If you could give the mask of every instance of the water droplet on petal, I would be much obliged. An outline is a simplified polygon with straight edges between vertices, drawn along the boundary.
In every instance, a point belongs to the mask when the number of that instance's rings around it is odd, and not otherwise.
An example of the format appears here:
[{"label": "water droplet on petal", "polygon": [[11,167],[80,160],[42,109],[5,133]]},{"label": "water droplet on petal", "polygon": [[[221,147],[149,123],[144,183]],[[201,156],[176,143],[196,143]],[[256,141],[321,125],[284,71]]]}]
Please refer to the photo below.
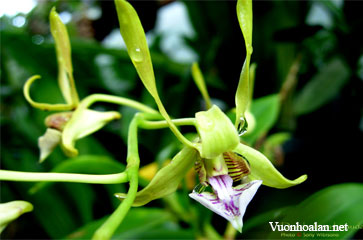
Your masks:
[{"label": "water droplet on petal", "polygon": [[137,62],[141,62],[145,59],[144,58],[143,54],[140,48],[135,48],[130,51],[130,56],[133,61]]},{"label": "water droplet on petal", "polygon": [[247,50],[251,55],[253,51],[253,48],[251,44],[247,44]]},{"label": "water droplet on petal", "polygon": [[238,124],[237,129],[239,136],[241,136],[245,133],[246,133],[248,126],[248,124],[245,118],[243,117],[241,117]]}]

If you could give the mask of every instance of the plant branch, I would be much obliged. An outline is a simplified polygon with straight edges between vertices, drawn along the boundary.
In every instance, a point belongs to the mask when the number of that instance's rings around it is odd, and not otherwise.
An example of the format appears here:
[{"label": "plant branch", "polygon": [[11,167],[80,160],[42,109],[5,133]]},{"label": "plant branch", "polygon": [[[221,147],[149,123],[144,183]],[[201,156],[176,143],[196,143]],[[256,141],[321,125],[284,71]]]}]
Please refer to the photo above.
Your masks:
[{"label": "plant branch", "polygon": [[130,180],[130,186],[128,191],[127,196],[119,206],[100,228],[96,231],[93,237],[94,240],[99,240],[110,239],[118,227],[122,222],[132,205],[136,196],[138,188],[138,172],[140,161],[138,150],[138,146],[137,131],[140,120],[140,114],[136,114],[131,122],[129,127],[128,142],[127,171],[128,176]]},{"label": "plant branch", "polygon": [[142,112],[149,113],[155,115],[160,115],[158,111],[148,106],[134,100],[133,100],[126,98],[111,95],[103,94],[92,94],[82,100],[82,106],[87,108],[88,107],[94,103],[99,101],[104,102],[113,103],[115,104],[127,106],[138,110]]},{"label": "plant branch", "polygon": [[0,170],[0,180],[7,181],[35,182],[75,182],[80,183],[103,184],[112,184],[123,183],[128,182],[129,178],[126,172],[119,173],[115,174],[97,175],[93,174],[82,174],[60,173],[55,173],[33,172],[10,171],[8,170]]},{"label": "plant branch", "polygon": [[[165,128],[169,127],[168,122],[164,120],[158,121],[151,121],[143,119],[140,123],[139,127],[141,128],[148,129],[156,129]],[[195,118],[183,118],[181,119],[173,119],[172,121],[176,126],[180,126],[184,125],[194,126],[196,121]]]}]

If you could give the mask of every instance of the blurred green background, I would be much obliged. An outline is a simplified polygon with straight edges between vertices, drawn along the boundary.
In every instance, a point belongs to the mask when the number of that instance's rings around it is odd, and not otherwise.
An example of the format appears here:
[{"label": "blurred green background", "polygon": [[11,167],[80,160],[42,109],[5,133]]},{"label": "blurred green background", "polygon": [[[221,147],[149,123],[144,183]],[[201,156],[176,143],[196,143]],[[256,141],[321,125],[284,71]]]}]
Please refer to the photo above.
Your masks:
[{"label": "blurred green background", "polygon": [[[362,238],[363,210],[362,166],[363,126],[363,18],[361,14],[363,1],[330,1],[253,1],[254,25],[252,62],[257,64],[252,111],[256,119],[256,129],[242,140],[265,153],[285,176],[292,179],[306,173],[309,180],[298,186],[283,190],[261,187],[245,213],[243,234],[236,237],[247,239],[276,239],[282,236],[273,234],[268,222],[275,221],[327,224],[349,224],[349,232],[340,232],[338,238]],[[1,3],[3,9],[14,3],[21,5],[28,1],[34,5],[25,13],[16,12],[1,16],[1,169],[38,172],[55,171],[59,172],[110,173],[123,171],[126,155],[126,141],[128,124],[135,111],[101,103],[94,106],[99,110],[113,109],[121,111],[123,119],[111,123],[99,132],[77,142],[81,157],[67,160],[59,148],[42,164],[38,163],[37,139],[45,132],[44,119],[49,113],[31,108],[23,96],[22,88],[27,78],[35,74],[43,76],[32,87],[31,96],[40,102],[59,103],[63,100],[57,85],[57,69],[54,46],[49,30],[48,17],[51,8],[55,6],[66,24],[71,38],[74,76],[79,94],[81,98],[93,93],[106,93],[131,98],[155,107],[153,100],[141,84],[128,56],[119,32],[116,12],[112,1],[37,1],[16,0]],[[205,77],[212,100],[226,112],[234,107],[234,96],[245,55],[243,38],[236,18],[235,1],[160,1],[131,1],[138,13],[147,35],[160,95],[167,110],[174,117],[193,117],[196,112],[204,109],[202,98],[192,80],[190,68],[193,61],[198,61]],[[125,191],[126,185],[47,184],[34,187],[35,183],[1,182],[1,202],[24,200],[34,203],[34,211],[24,215],[8,226],[2,237],[11,239],[88,238],[119,202],[112,193]],[[166,199],[154,201],[144,207],[132,209],[115,236],[116,238],[151,239],[191,239],[205,237],[210,240],[223,235],[227,221],[200,206],[188,198],[188,181],[184,182],[177,193]],[[179,150],[180,145],[169,130],[143,131],[139,133],[141,164],[145,166],[155,161],[159,166]],[[182,128],[183,133],[193,132],[193,128]],[[141,186],[149,180],[142,179]]]}]

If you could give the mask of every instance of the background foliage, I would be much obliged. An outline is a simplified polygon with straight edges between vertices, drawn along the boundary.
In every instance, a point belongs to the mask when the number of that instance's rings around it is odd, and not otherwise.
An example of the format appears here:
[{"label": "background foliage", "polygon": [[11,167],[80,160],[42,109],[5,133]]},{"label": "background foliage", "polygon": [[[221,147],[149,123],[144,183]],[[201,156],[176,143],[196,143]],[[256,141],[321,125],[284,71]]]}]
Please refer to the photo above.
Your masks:
[{"label": "background foliage", "polygon": [[[363,123],[362,112],[363,50],[361,28],[363,21],[361,14],[362,2],[344,1],[255,1],[253,6],[254,16],[254,29],[252,62],[257,63],[253,102],[250,108],[256,119],[256,130],[244,137],[244,141],[264,152],[286,177],[293,178],[305,173],[309,176],[308,180],[299,186],[283,190],[261,187],[250,205],[244,218],[243,238],[273,238],[268,221],[300,222],[326,224],[346,224],[361,227],[363,222],[361,156]],[[118,26],[116,12],[112,1],[45,1],[38,4],[25,18],[25,24],[19,27],[16,23],[16,17],[1,16],[1,168],[10,170],[97,173],[113,173],[123,169],[126,155],[126,140],[128,124],[134,112],[130,109],[120,108],[123,118],[110,124],[101,131],[78,142],[79,157],[67,160],[59,148],[42,164],[38,163],[37,139],[46,130],[42,120],[49,114],[32,108],[25,101],[21,90],[25,80],[33,74],[40,74],[43,78],[33,85],[32,96],[39,101],[56,103],[63,101],[56,82],[57,70],[54,46],[49,32],[48,15],[52,6],[57,6],[58,12],[70,12],[73,18],[67,25],[71,38],[74,75],[80,97],[93,93],[107,93],[133,98],[155,107],[153,100],[141,84],[125,50],[107,47],[100,43]],[[1,182],[1,202],[19,199],[33,203],[34,211],[23,216],[9,226],[3,234],[3,238],[88,238],[119,203],[112,193],[125,191],[124,185],[48,184]],[[181,39],[195,52],[207,82],[210,97],[226,111],[234,107],[234,95],[245,54],[243,39],[238,25],[234,1],[184,1],[195,34]],[[187,193],[191,191],[189,181],[195,181],[192,174],[174,195],[131,210],[115,237],[120,238],[195,238],[200,235],[214,238],[224,233],[226,222],[189,199]],[[159,92],[167,110],[173,117],[188,117],[203,109],[202,99],[191,78],[191,63],[172,58],[161,46],[167,35],[155,32],[151,51]],[[179,144],[169,130],[157,131],[139,131],[141,166],[149,166],[141,183],[145,184],[153,166],[147,165],[155,161],[159,167],[178,150]],[[178,2],[160,1],[134,1],[134,5],[146,31],[153,32],[158,11]],[[352,227],[348,233],[341,233],[340,238],[360,238],[360,231]],[[93,19],[88,13],[92,8],[102,12],[101,16]],[[113,105],[96,105],[97,110],[114,109]],[[183,127],[183,132],[194,131]]]}]

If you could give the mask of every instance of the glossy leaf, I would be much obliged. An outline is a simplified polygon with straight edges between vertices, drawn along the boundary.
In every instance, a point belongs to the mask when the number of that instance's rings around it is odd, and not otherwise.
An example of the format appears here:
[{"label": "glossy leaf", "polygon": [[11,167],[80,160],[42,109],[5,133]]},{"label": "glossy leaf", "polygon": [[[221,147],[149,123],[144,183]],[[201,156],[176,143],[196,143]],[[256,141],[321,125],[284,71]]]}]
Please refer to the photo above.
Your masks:
[{"label": "glossy leaf", "polygon": [[363,221],[362,215],[363,209],[362,200],[363,202],[363,184],[359,183],[345,183],[343,184],[334,185],[317,192],[299,204],[290,211],[285,212],[285,217],[280,221],[293,223],[298,222],[303,223],[308,225],[316,223],[322,225],[330,225],[330,229],[334,225],[348,225],[348,231],[329,231],[323,233],[332,233],[337,234],[339,239],[349,239],[358,231]]},{"label": "glossy leaf", "polygon": [[245,233],[249,231],[255,231],[255,228],[258,228],[259,231],[261,227],[265,227],[268,222],[273,220],[274,221],[278,221],[282,219],[285,215],[287,211],[291,210],[293,207],[291,206],[287,206],[289,207],[285,207],[271,210],[254,216],[247,220],[244,225],[243,232]]},{"label": "glossy leaf", "polygon": [[[124,224],[120,225],[116,231],[112,239],[148,239],[152,238],[159,239],[173,238],[174,239],[183,238],[187,239],[194,238],[191,232],[185,229],[181,229],[174,221],[174,216],[168,212],[164,210],[156,208],[132,208],[125,218]],[[88,224],[66,237],[70,239],[87,239],[91,238],[95,230],[105,221],[106,217]],[[140,225],[141,222],[145,223]]]},{"label": "glossy leaf", "polygon": [[299,115],[308,113],[316,110],[334,98],[345,84],[347,82],[350,75],[350,71],[343,61],[337,58],[327,63],[305,86],[297,96],[295,100],[294,107],[295,113]]},{"label": "glossy leaf", "polygon": [[[110,174],[117,173],[121,172],[125,170],[125,166],[123,164],[116,161],[111,158],[106,156],[90,155],[82,155],[63,161],[51,170],[51,172],[68,173],[96,174]],[[51,182],[41,182],[34,185],[29,191],[31,193],[35,193],[43,188],[54,183]]]}]

